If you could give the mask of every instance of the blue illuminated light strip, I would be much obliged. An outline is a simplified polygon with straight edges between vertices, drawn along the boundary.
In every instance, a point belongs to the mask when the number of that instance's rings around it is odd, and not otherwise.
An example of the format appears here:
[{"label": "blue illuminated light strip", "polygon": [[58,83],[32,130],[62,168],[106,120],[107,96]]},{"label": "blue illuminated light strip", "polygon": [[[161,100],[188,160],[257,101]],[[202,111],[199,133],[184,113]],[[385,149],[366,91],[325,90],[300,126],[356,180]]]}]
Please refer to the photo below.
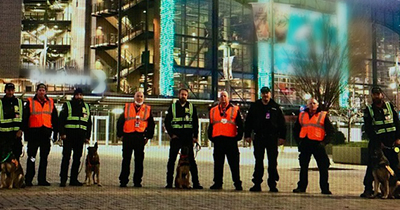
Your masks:
[{"label": "blue illuminated light strip", "polygon": [[160,10],[161,22],[160,29],[161,27],[160,40],[160,94],[166,96],[173,96],[173,87],[174,83],[173,72],[173,66],[174,34],[174,14],[175,0],[161,0],[161,6]]},{"label": "blue illuminated light strip", "polygon": [[265,86],[271,87],[271,58],[270,60],[271,54],[271,44],[267,42],[258,42],[258,56],[259,54],[258,61],[258,80],[259,88],[261,88]]},{"label": "blue illuminated light strip", "polygon": [[[257,45],[258,51],[258,85],[259,89],[260,89],[265,86],[271,87],[272,82],[271,65],[271,39],[267,40],[269,41],[258,41]],[[258,0],[259,3],[268,3],[268,4],[272,1],[268,0]],[[268,25],[272,25],[272,21],[270,17],[268,17]]]},{"label": "blue illuminated light strip", "polygon": [[341,45],[340,52],[344,51],[344,56],[342,68],[341,70],[343,71],[345,79],[341,80],[341,87],[345,88],[339,97],[339,106],[345,108],[349,107],[349,92],[348,85],[349,73],[348,46],[347,48],[348,42],[348,11],[347,4],[344,2],[337,2],[337,22],[338,36],[338,40]]}]

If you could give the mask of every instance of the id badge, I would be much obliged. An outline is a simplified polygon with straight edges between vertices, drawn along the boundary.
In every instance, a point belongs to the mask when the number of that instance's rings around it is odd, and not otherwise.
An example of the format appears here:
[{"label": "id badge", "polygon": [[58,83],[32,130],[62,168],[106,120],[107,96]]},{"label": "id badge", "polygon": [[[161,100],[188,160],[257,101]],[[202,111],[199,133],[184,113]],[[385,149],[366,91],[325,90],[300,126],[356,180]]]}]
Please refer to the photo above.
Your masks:
[{"label": "id badge", "polygon": [[137,115],[136,117],[135,126],[137,129],[140,125],[140,121],[139,123],[140,116]]},{"label": "id badge", "polygon": [[265,119],[269,120],[270,118],[270,112],[267,112],[266,115]]}]

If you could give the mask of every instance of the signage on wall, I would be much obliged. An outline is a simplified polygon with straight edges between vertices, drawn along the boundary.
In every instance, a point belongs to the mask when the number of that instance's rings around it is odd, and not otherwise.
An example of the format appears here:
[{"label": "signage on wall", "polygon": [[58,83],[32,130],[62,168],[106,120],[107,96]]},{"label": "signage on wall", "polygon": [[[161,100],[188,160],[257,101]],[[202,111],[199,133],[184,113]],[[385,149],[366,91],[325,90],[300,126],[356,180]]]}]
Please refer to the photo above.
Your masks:
[{"label": "signage on wall", "polygon": [[32,70],[30,74],[30,78],[31,82],[36,83],[41,83],[57,85],[72,85],[70,86],[79,85],[87,85],[93,87],[92,92],[90,93],[96,94],[100,94],[104,92],[106,88],[106,74],[101,70],[91,70],[91,75],[78,75],[68,74],[64,71],[58,72],[54,74],[43,73],[38,70]]}]

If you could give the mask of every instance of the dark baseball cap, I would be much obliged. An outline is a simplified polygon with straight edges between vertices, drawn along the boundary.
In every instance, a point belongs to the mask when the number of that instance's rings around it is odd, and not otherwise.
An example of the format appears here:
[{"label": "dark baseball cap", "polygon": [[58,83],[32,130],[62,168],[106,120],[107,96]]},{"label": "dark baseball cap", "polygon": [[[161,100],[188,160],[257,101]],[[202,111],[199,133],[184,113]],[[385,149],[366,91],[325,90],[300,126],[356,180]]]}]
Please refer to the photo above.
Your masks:
[{"label": "dark baseball cap", "polygon": [[377,93],[383,93],[382,89],[379,87],[376,86],[372,88],[371,91],[372,94]]},{"label": "dark baseball cap", "polygon": [[76,95],[80,93],[81,94],[83,94],[83,90],[80,88],[76,88],[74,91],[74,95]]},{"label": "dark baseball cap", "polygon": [[261,88],[260,92],[262,93],[266,93],[271,92],[270,88],[265,86]]},{"label": "dark baseball cap", "polygon": [[6,83],[5,85],[5,89],[15,89],[15,85],[12,83]]},{"label": "dark baseball cap", "polygon": [[44,88],[47,92],[47,86],[43,83],[39,83],[37,86],[36,90],[37,92],[40,88]]}]

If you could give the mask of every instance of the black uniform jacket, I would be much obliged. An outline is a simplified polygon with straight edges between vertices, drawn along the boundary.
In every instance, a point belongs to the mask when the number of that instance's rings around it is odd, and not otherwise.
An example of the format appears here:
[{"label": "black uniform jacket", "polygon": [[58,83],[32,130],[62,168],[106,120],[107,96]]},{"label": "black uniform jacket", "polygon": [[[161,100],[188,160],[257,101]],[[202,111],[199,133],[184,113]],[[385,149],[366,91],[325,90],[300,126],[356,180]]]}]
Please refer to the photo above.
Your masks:
[{"label": "black uniform jacket", "polygon": [[[395,110],[393,104],[390,103],[391,108],[393,111],[393,122],[396,128],[396,132],[392,132],[380,134],[378,136],[375,132],[375,128],[372,124],[372,120],[373,120],[370,114],[368,107],[367,106],[364,110],[364,119],[365,131],[369,140],[374,145],[378,146],[382,143],[386,146],[391,147],[396,139],[400,139],[400,124],[398,114]],[[385,114],[383,109],[386,109],[385,103],[382,108],[377,107],[376,105],[372,104],[372,108],[374,113],[374,117],[376,121],[380,121],[385,119]]]},{"label": "black uniform jacket", "polygon": [[[172,135],[183,136],[188,137],[189,136],[197,138],[198,136],[198,121],[197,110],[195,106],[193,104],[192,124],[193,128],[176,129],[172,128],[172,120],[173,116],[172,111],[172,105],[168,108],[168,112],[165,119],[165,127],[170,137],[174,136]],[[175,103],[176,103],[176,117],[185,117],[186,115],[185,108],[189,109],[189,103],[191,102],[186,102],[183,108],[179,101],[178,99]]]},{"label": "black uniform jacket", "polygon": [[251,133],[253,129],[257,136],[265,137],[272,136],[276,136],[279,138],[286,139],[286,125],[284,116],[282,111],[277,103],[271,98],[269,102],[266,106],[262,102],[260,98],[253,104],[251,106],[248,113],[245,124],[245,138],[251,137]]},{"label": "black uniform jacket", "polygon": [[[19,107],[18,100],[15,96],[9,98],[5,96],[0,100],[2,100],[3,112],[4,119],[10,119],[15,118],[16,114],[15,110],[15,106]],[[13,122],[13,127],[22,127],[22,122]],[[19,114],[21,115],[22,114],[23,116],[23,110],[19,110]],[[12,133],[14,133],[13,131]]]},{"label": "black uniform jacket", "polygon": [[[63,135],[70,135],[83,137],[86,139],[90,139],[92,126],[92,122],[91,117],[89,112],[89,117],[88,121],[86,125],[87,126],[87,130],[85,131],[81,129],[69,129],[64,127],[67,123],[68,111],[68,107],[66,103],[64,103],[59,117],[60,123],[59,132],[60,130],[60,136]],[[72,98],[70,102],[72,111],[72,116],[77,117],[83,117],[83,113],[82,110],[85,106],[83,100],[78,100],[74,98]]]},{"label": "black uniform jacket", "polygon": [[[241,114],[239,109],[238,108],[237,118],[236,116],[235,123],[237,127],[237,135],[233,138],[238,141],[239,141],[242,139],[243,135],[243,129],[244,131],[243,124]],[[212,139],[213,126],[210,122],[208,129],[208,138],[212,141],[214,141],[213,137]],[[217,104],[220,115],[223,116],[223,114],[221,110],[220,111],[219,104],[218,106]],[[233,106],[230,102],[226,109],[228,110],[229,108]]]}]

